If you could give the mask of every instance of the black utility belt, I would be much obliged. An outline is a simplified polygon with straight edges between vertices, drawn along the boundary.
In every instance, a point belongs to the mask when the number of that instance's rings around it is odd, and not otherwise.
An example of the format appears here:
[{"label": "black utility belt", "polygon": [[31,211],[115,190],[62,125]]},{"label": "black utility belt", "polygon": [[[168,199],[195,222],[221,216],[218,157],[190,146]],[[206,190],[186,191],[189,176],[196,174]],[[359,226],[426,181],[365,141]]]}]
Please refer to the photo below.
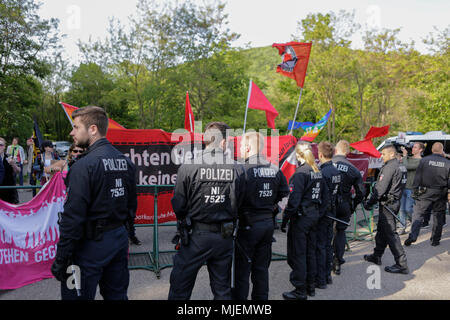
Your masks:
[{"label": "black utility belt", "polygon": [[447,189],[447,188],[446,186],[440,187],[421,187],[423,186],[419,187],[419,188],[430,189],[442,191],[445,189]]},{"label": "black utility belt", "polygon": [[94,232],[96,233],[100,232],[104,232],[112,230],[124,225],[124,221],[114,220],[100,219],[98,220],[88,221],[86,225],[86,228],[88,232]]},{"label": "black utility belt", "polygon": [[273,219],[273,214],[271,213],[254,213],[246,212],[242,214],[247,217],[249,223],[259,222],[260,221],[269,219]]},{"label": "black utility belt", "polygon": [[116,221],[106,225],[103,230],[106,232],[107,231],[109,231],[117,228],[121,226],[124,226],[124,222],[122,221]]},{"label": "black utility belt", "polygon": [[214,232],[218,233],[222,232],[223,225],[226,224],[230,224],[234,223],[232,221],[228,221],[220,223],[205,223],[194,221],[192,223],[192,227],[193,231],[203,231]]}]

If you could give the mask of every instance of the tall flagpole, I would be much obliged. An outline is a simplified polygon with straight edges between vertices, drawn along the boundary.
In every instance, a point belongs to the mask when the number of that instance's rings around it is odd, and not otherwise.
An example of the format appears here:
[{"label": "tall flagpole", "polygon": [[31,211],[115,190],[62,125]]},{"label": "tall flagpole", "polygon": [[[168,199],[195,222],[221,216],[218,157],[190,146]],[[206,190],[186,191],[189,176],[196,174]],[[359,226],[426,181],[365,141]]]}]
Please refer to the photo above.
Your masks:
[{"label": "tall flagpole", "polygon": [[[193,125],[192,121],[191,112],[189,112],[189,118],[190,128],[190,132],[191,132],[195,131],[193,129]],[[186,95],[187,97],[187,101],[189,101],[189,106],[190,104],[188,92],[187,90]],[[190,107],[190,111],[192,111],[193,113],[191,105]]]},{"label": "tall flagpole", "polygon": [[246,124],[247,114],[249,103],[249,101],[251,93],[252,84],[252,80],[250,79],[248,95],[246,108],[245,115],[243,131],[243,134],[245,134]]},{"label": "tall flagpole", "polygon": [[302,95],[303,87],[301,87],[301,88],[298,101],[294,116],[294,117],[289,135],[292,135],[293,130],[295,123],[298,110],[300,102]]}]

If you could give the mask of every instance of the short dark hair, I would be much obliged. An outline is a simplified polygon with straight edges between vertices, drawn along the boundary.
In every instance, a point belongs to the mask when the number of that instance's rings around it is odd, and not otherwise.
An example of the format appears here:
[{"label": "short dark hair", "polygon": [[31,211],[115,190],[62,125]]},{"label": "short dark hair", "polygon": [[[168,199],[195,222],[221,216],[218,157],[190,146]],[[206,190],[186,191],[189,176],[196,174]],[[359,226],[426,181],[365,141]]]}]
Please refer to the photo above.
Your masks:
[{"label": "short dark hair", "polygon": [[18,144],[20,140],[19,137],[13,137],[12,140],[13,142],[15,138],[16,139]]},{"label": "short dark hair", "polygon": [[209,146],[211,143],[214,147],[218,147],[220,143],[223,139],[226,139],[226,131],[231,128],[225,123],[223,122],[211,122],[206,126],[204,135],[204,139],[206,146]]},{"label": "short dark hair", "polygon": [[44,152],[45,152],[45,147],[52,147],[52,148],[54,147],[52,142],[49,140],[44,140],[41,144],[41,151]]},{"label": "short dark hair", "polygon": [[425,146],[424,143],[420,142],[414,142],[414,144],[418,144],[421,150],[425,150]]},{"label": "short dark hair", "polygon": [[380,151],[385,150],[383,149],[388,149],[393,151],[396,155],[397,154],[397,150],[395,146],[392,144],[386,144],[386,145],[382,147]]},{"label": "short dark hair", "polygon": [[108,129],[109,120],[107,115],[104,109],[100,107],[94,106],[88,106],[75,110],[72,114],[72,119],[79,117],[82,124],[87,128],[92,125],[96,125],[100,134],[105,137]]},{"label": "short dark hair", "polygon": [[333,157],[334,153],[334,147],[331,143],[326,141],[323,141],[319,143],[318,147],[318,151],[323,154],[323,155],[326,159],[330,159]]}]

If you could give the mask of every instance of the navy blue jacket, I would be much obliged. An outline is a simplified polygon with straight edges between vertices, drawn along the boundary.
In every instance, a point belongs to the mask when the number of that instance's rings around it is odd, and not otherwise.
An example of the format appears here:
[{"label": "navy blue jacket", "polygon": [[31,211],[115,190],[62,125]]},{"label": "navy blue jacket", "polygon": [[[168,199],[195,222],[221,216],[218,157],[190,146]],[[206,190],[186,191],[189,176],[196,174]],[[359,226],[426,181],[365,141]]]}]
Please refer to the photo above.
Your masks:
[{"label": "navy blue jacket", "polygon": [[68,258],[73,253],[75,242],[84,238],[86,224],[100,219],[104,219],[113,222],[125,222],[132,215],[136,215],[137,203],[135,167],[130,160],[115,148],[111,144],[106,138],[102,138],[88,148],[71,167],[66,178],[67,195],[60,223],[60,240],[58,244],[57,257]]}]

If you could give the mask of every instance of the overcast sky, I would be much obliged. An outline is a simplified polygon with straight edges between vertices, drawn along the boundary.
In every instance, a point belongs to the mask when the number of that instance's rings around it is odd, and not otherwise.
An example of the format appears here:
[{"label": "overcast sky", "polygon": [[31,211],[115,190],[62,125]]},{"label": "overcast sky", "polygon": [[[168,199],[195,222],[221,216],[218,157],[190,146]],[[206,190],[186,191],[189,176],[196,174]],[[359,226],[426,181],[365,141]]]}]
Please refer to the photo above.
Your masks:
[{"label": "overcast sky", "polygon": [[[284,42],[291,41],[291,35],[298,33],[297,23],[309,13],[326,13],[330,11],[337,12],[342,9],[349,11],[355,11],[355,20],[362,25],[367,25],[380,28],[403,28],[398,38],[407,42],[414,39],[416,49],[422,52],[427,52],[421,40],[434,30],[433,25],[442,30],[449,26],[450,6],[450,0],[344,0],[339,1],[325,0],[304,1],[298,0],[278,0],[274,1],[254,0],[227,0],[226,10],[229,15],[229,28],[234,32],[241,34],[241,38],[233,45],[240,46],[250,43],[251,47],[259,47]],[[40,15],[45,18],[54,17],[60,19],[60,31],[67,35],[63,42],[67,56],[75,64],[79,58],[79,52],[76,44],[77,40],[87,41],[91,35],[93,39],[104,38],[107,34],[108,19],[113,16],[126,23],[127,17],[135,13],[137,0],[40,0],[43,4],[40,11]],[[360,34],[353,39],[353,48],[361,48],[362,43]]]}]

